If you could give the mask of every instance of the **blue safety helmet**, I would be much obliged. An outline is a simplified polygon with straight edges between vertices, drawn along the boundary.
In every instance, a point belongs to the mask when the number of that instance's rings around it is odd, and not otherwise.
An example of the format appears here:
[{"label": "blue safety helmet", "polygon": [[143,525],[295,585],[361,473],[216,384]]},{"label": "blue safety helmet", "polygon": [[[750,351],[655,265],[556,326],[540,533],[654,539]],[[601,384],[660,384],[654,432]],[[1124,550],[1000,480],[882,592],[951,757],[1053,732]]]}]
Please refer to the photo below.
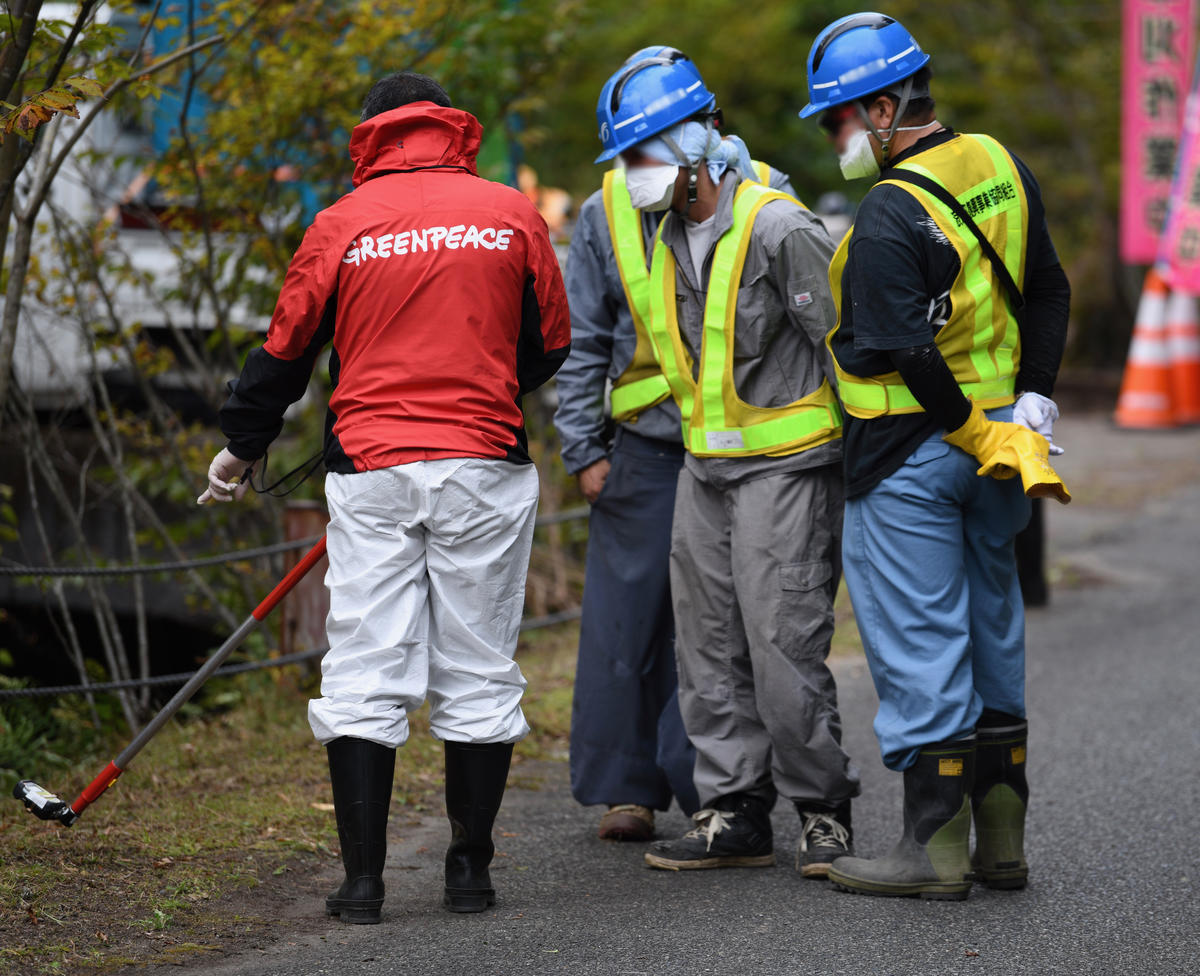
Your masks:
[{"label": "blue safety helmet", "polygon": [[715,97],[706,87],[694,63],[681,52],[668,46],[653,46],[638,50],[606,82],[601,91],[597,106],[598,133],[605,150],[596,158],[595,163],[607,161],[627,149],[676,124],[715,107]]},{"label": "blue safety helmet", "polygon": [[[877,92],[891,90],[900,82],[916,73],[930,61],[910,33],[895,19],[878,13],[864,12],[842,18],[829,25],[815,40],[809,54],[807,72],[810,102],[798,114],[804,118]],[[913,91],[913,96],[928,93]]]}]

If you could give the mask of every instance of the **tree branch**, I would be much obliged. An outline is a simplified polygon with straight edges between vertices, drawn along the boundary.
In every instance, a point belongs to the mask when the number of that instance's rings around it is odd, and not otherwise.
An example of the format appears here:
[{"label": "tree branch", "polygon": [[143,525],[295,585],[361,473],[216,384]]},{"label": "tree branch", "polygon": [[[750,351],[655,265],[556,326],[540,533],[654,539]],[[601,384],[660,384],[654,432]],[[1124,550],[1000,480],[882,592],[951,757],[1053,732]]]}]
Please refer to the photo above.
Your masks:
[{"label": "tree branch", "polygon": [[80,10],[68,36],[61,45],[55,62],[43,83],[42,88],[47,89],[52,87],[56,82],[79,36],[94,10],[99,4],[99,0],[82,0]]},{"label": "tree branch", "polygon": [[43,0],[32,0],[28,4],[23,4],[17,16],[21,18],[20,25],[14,33],[12,42],[6,46],[0,59],[0,100],[7,101],[18,80],[32,44]]},{"label": "tree branch", "polygon": [[0,413],[4,409],[9,396],[17,327],[28,269],[33,226],[55,178],[76,144],[111,98],[137,80],[165,69],[189,57],[196,52],[225,41],[224,35],[218,35],[184,47],[152,64],[137,76],[120,79],[112,84],[81,119],[72,134],[54,155],[50,144],[45,149],[49,163],[38,175],[26,206],[20,207],[14,198],[13,207],[17,224],[13,255],[5,296],[3,317],[0,321]]},{"label": "tree branch", "polygon": [[48,168],[31,193],[29,201],[21,217],[30,218],[38,212],[48,193],[51,184],[75,145],[110,100],[117,94],[136,81],[161,71],[189,57],[198,51],[223,42],[225,35],[216,36],[186,46],[149,65],[135,76],[120,79],[110,85],[79,121],[72,134],[57,152]]}]

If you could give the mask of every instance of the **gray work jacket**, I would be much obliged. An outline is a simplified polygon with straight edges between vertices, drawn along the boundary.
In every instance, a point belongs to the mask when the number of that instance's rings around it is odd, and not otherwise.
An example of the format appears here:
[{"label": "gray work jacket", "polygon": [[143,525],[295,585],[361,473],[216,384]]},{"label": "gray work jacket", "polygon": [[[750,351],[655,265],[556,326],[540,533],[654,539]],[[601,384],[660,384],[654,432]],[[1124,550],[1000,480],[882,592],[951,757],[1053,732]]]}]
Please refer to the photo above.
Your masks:
[{"label": "gray work jacket", "polygon": [[[564,279],[571,314],[572,346],[567,360],[556,375],[558,403],[554,423],[562,444],[562,458],[567,472],[573,475],[607,456],[609,447],[605,439],[607,382],[615,382],[631,364],[636,346],[636,333],[621,281],[603,205],[602,192],[598,190],[583,203],[569,248]],[[623,426],[642,436],[681,443],[681,420],[677,405],[669,398]],[[648,261],[662,214],[642,212],[642,223]],[[787,175],[772,168],[770,186],[795,196]]]},{"label": "gray work jacket", "polygon": [[[833,363],[823,340],[837,319],[828,281],[828,269],[835,247],[817,216],[786,201],[772,201],[763,206],[756,217],[739,288],[734,340],[733,380],[739,397],[750,405],[765,407],[783,406],[815,391],[824,377],[836,388]],[[677,313],[682,339],[698,370],[705,298],[716,241],[732,227],[734,194],[740,181],[735,173],[726,173],[721,182],[712,237],[702,268],[702,281],[696,281],[683,217],[671,212],[662,223],[662,240],[675,257]],[[781,457],[698,458],[689,454],[685,463],[694,475],[720,489],[761,477],[836,463],[841,459],[841,439],[809,450]]]}]

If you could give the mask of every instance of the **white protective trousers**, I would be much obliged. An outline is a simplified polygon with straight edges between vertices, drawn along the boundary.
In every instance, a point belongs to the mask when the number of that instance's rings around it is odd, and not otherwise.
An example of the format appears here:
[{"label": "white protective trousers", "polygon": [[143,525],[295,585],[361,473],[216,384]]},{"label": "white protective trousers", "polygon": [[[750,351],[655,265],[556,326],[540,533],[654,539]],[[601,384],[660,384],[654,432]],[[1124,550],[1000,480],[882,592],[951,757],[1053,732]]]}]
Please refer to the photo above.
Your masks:
[{"label": "white protective trousers", "polygon": [[500,460],[460,458],[414,462],[356,474],[326,475],[330,609],[326,626],[330,648],[322,662],[321,698],[310,701],[308,720],[322,745],[340,736],[362,738],[393,748],[405,743],[409,733],[408,713],[429,698],[431,729],[436,738],[455,742],[504,743],[520,740],[529,730],[519,703],[526,683],[513,657],[519,633],[539,489],[537,468]]}]

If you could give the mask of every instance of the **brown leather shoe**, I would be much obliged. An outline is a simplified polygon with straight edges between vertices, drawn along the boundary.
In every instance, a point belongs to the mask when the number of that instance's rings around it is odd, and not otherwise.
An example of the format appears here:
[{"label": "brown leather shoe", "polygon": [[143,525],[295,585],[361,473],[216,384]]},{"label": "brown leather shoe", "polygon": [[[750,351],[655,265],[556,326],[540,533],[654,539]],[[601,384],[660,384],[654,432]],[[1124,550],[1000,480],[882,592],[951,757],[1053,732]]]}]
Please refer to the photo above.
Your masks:
[{"label": "brown leather shoe", "polygon": [[601,819],[597,833],[598,838],[616,841],[646,842],[654,837],[654,812],[647,807],[635,804],[620,804],[611,806]]}]

